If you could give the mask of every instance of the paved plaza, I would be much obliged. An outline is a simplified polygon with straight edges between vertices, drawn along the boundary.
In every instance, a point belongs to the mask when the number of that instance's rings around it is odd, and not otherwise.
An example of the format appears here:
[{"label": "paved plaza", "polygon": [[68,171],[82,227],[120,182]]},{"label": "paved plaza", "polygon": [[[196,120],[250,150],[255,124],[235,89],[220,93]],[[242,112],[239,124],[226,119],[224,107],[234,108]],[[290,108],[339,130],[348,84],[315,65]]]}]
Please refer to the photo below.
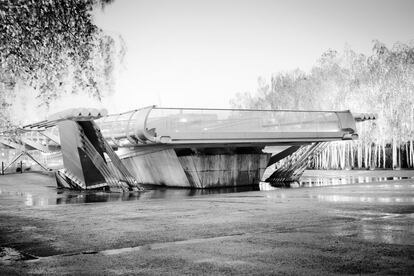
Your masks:
[{"label": "paved plaza", "polygon": [[[149,275],[172,274],[250,275],[279,274],[317,275],[326,274],[411,274],[414,269],[414,182],[411,178],[414,174],[410,171],[390,172],[385,171],[371,172],[341,172],[366,179],[377,176],[383,177],[381,181],[314,187],[274,189],[238,192],[216,193],[212,190],[196,191],[181,189],[159,189],[137,194],[128,195],[60,191],[56,189],[54,178],[36,173],[28,173],[0,176],[0,274],[103,275],[134,274]],[[319,173],[309,171],[304,177],[312,178]],[[392,174],[398,174],[400,178],[385,180]],[[324,172],[331,177],[336,172]]]}]

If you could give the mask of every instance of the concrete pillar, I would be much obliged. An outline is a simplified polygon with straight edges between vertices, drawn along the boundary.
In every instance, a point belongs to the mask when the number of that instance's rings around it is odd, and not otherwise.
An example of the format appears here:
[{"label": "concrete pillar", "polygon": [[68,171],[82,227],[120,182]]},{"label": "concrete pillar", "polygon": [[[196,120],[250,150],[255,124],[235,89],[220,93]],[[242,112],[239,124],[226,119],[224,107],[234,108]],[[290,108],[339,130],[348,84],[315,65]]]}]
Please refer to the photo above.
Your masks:
[{"label": "concrete pillar", "polygon": [[70,120],[66,120],[58,123],[60,135],[61,148],[62,152],[64,167],[68,171],[88,187],[96,184],[105,183],[105,179],[93,163],[93,162],[87,155],[83,149],[83,143],[80,135],[85,134],[89,139],[99,154],[104,158],[102,147],[99,144],[99,143],[91,121],[78,122]]}]

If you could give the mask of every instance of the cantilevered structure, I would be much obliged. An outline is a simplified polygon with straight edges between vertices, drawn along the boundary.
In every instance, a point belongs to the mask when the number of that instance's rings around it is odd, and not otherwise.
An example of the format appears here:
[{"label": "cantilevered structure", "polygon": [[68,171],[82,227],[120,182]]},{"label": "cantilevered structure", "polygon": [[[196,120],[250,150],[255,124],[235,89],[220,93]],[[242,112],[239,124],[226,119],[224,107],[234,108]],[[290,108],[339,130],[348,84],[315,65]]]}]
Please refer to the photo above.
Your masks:
[{"label": "cantilevered structure", "polygon": [[[82,189],[108,188],[115,191],[138,189],[144,184],[200,188],[205,188],[256,184],[260,181],[276,182],[297,180],[314,154],[321,150],[331,141],[357,139],[356,122],[375,119],[375,114],[353,114],[349,111],[307,111],[283,110],[219,109],[179,108],[163,108],[151,106],[119,114],[106,115],[106,111],[93,109],[72,109],[53,115],[45,121],[23,127],[23,129],[43,131],[55,126],[59,127],[59,136],[64,165],[64,169],[57,172],[57,179],[60,186]],[[276,150],[270,146],[278,146]]]}]

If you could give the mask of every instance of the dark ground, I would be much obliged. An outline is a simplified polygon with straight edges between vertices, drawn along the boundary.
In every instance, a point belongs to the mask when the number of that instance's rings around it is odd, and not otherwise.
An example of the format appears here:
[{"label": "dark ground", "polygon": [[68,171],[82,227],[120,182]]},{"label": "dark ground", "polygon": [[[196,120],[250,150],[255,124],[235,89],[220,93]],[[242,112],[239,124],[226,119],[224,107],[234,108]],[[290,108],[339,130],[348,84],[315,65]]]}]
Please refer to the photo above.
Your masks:
[{"label": "dark ground", "polygon": [[304,178],[311,179],[316,175],[336,176],[341,174],[361,180],[353,184],[304,188],[217,194],[211,191],[201,193],[184,190],[165,190],[151,191],[143,194],[115,195],[68,192],[57,194],[53,178],[33,173],[0,176],[0,267],[0,275],[41,274],[68,275],[109,275],[130,274],[155,275],[166,274],[261,275],[265,274],[310,275],[335,274],[391,274],[414,275],[414,180],[408,179],[370,182],[373,177],[414,176],[414,171],[393,171],[330,172],[308,171]]}]

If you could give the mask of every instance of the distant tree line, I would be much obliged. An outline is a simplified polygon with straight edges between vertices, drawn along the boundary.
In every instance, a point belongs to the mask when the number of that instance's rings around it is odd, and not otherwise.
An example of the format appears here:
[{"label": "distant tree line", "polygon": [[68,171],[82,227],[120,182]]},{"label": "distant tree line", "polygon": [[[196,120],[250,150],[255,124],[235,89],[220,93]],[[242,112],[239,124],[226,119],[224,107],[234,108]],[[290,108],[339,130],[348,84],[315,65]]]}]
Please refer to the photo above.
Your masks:
[{"label": "distant tree line", "polygon": [[368,56],[356,52],[349,48],[340,53],[334,50],[330,50],[322,54],[317,64],[308,72],[298,70],[274,74],[268,82],[259,78],[259,86],[255,94],[245,93],[237,94],[231,103],[235,107],[242,107],[268,109],[350,110],[354,112],[378,113],[378,119],[373,122],[366,122],[357,124],[360,137],[357,141],[333,143],[314,160],[311,167],[318,168],[413,168],[414,160],[414,42],[406,43],[397,43],[389,47],[379,41],[374,41],[372,53]]}]

